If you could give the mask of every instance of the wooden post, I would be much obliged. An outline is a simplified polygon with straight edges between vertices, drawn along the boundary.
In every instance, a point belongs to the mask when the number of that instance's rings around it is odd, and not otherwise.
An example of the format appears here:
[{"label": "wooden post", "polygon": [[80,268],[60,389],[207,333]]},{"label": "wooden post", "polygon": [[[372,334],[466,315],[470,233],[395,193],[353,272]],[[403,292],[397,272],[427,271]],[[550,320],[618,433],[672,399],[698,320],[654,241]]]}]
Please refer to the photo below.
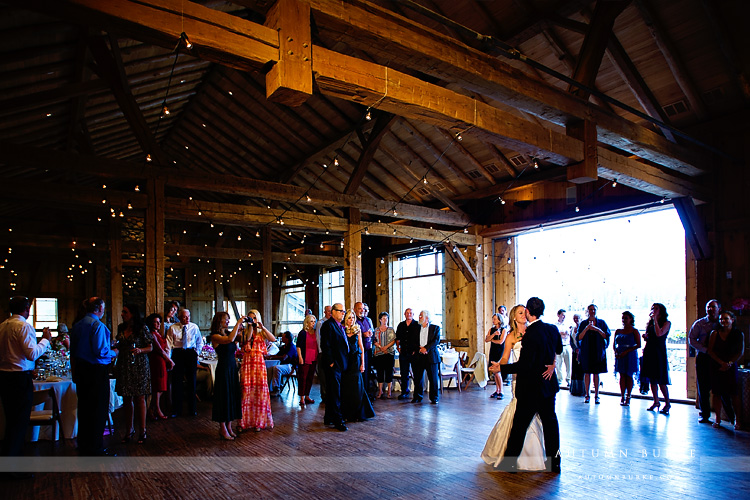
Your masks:
[{"label": "wooden post", "polygon": [[352,308],[354,304],[362,299],[362,243],[361,239],[362,229],[360,222],[360,211],[357,209],[349,209],[349,226],[344,239],[344,263],[345,285],[345,308]]},{"label": "wooden post", "polygon": [[308,3],[295,0],[278,0],[268,12],[265,25],[276,29],[279,37],[279,61],[266,73],[266,90],[268,99],[291,106],[298,106],[304,103],[313,94],[312,71],[312,45],[310,7]]},{"label": "wooden post", "polygon": [[596,124],[588,120],[570,123],[567,127],[567,134],[572,137],[583,141],[583,161],[579,163],[569,166],[567,170],[567,177],[568,181],[578,184],[594,181],[598,179],[598,164],[597,133]]},{"label": "wooden post", "polygon": [[112,318],[112,340],[114,340],[116,320],[123,306],[122,289],[122,273],[123,271],[122,262],[121,237],[120,224],[115,218],[110,225],[109,245],[110,251],[110,286],[111,298],[109,302],[110,317]]},{"label": "wooden post", "polygon": [[215,312],[219,312],[224,311],[223,302],[224,304],[224,288],[223,265],[223,261],[216,259],[214,269],[215,269],[214,284],[214,308]]},{"label": "wooden post", "polygon": [[261,313],[264,324],[270,331],[274,331],[272,324],[272,285],[273,281],[272,260],[272,241],[271,228],[267,226],[261,229],[261,238],[263,261],[262,259],[261,278]]},{"label": "wooden post", "polygon": [[145,274],[146,284],[145,288],[146,298],[146,315],[153,313],[161,313],[164,309],[164,208],[165,204],[164,189],[165,183],[163,178],[151,178],[147,183],[148,201],[145,224]]}]

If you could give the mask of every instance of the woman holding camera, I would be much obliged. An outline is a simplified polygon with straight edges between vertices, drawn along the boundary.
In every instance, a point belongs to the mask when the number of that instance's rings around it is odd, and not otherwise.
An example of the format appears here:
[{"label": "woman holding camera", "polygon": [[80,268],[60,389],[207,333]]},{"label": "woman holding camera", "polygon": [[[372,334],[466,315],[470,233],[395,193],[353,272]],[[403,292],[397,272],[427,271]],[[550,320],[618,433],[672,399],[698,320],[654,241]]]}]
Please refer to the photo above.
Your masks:
[{"label": "woman holding camera", "polygon": [[215,373],[212,416],[212,420],[220,424],[219,430],[220,438],[226,440],[233,440],[236,436],[232,428],[231,422],[241,418],[241,394],[239,383],[238,371],[235,356],[237,335],[243,330],[244,316],[240,317],[233,329],[229,331],[230,318],[228,312],[217,312],[212,322],[209,339],[217,355],[217,364]]},{"label": "woman holding camera", "polygon": [[242,387],[242,404],[241,408],[242,418],[240,425],[241,431],[252,429],[257,432],[265,428],[273,429],[269,390],[264,357],[267,353],[266,341],[273,342],[277,339],[269,330],[264,327],[258,310],[253,309],[249,311],[245,321],[248,323],[243,336]]}]

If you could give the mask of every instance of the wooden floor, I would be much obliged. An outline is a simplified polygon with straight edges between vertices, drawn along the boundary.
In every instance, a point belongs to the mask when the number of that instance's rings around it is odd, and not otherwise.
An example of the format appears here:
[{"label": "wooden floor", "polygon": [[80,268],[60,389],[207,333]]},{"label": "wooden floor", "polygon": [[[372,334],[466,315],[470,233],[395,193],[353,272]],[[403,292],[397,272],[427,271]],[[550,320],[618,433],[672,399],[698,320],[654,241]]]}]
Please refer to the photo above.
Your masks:
[{"label": "wooden floor", "polygon": [[27,455],[56,456],[55,465],[70,472],[38,473],[34,479],[2,482],[3,498],[63,499],[104,498],[341,498],[352,499],[375,498],[563,498],[567,499],[614,498],[630,499],[736,497],[750,490],[750,433],[714,429],[709,425],[697,423],[697,411],[689,405],[674,405],[669,417],[645,411],[650,402],[636,399],[630,408],[619,407],[619,397],[603,397],[600,405],[588,404],[562,390],[557,403],[563,451],[562,474],[495,472],[478,458],[485,440],[509,398],[501,402],[488,398],[493,387],[485,391],[475,387],[461,393],[448,389],[438,406],[389,400],[375,402],[377,417],[369,422],[351,424],[347,433],[325,428],[322,424],[323,408],[317,404],[300,409],[293,395],[273,399],[274,430],[243,434],[234,442],[219,441],[217,425],[210,421],[210,403],[201,403],[198,417],[149,423],[149,439],[145,445],[120,444],[122,428],[104,442],[119,455],[96,462],[109,470],[138,472],[70,473],[85,464],[75,462],[74,442],[28,444]]}]

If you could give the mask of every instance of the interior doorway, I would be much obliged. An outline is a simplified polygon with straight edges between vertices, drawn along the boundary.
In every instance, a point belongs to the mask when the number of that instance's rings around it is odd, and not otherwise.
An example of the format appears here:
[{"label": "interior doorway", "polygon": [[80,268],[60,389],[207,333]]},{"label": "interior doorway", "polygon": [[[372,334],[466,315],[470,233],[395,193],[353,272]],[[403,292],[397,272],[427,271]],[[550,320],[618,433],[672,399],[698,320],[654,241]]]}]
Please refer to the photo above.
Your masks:
[{"label": "interior doorway", "polygon": [[[598,306],[598,317],[606,322],[612,333],[622,326],[621,314],[627,310],[634,314],[636,327],[642,335],[645,330],[651,305],[658,301],[666,306],[672,326],[668,339],[668,348],[671,380],[670,395],[676,398],[686,398],[686,262],[684,230],[676,210],[670,207],[654,212],[528,233],[517,236],[516,263],[518,299],[523,304],[530,296],[539,296],[546,303],[545,322],[555,323],[558,309],[567,310],[566,321],[572,322],[575,312],[585,319],[586,307],[592,303]],[[614,372],[614,352],[611,341],[607,351],[608,373],[600,376],[605,390],[619,393],[619,384]]]}]

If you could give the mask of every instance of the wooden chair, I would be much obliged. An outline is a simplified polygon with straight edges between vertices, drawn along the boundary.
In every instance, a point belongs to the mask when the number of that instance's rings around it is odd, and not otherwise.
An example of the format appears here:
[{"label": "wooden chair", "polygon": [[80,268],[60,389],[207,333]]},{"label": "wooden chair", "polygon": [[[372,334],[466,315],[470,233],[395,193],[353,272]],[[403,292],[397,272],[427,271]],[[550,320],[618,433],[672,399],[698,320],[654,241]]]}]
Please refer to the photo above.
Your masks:
[{"label": "wooden chair", "polygon": [[61,423],[61,418],[56,396],[55,392],[53,388],[33,391],[32,408],[46,403],[51,400],[52,409],[32,410],[30,418],[30,426],[34,426],[57,425],[58,431],[60,438],[64,440],[64,436]]},{"label": "wooden chair", "polygon": [[443,363],[441,361],[439,364],[440,393],[444,390],[443,381],[447,377],[449,380],[447,387],[450,387],[451,381],[454,377],[456,380],[456,382],[459,393],[461,392],[461,359],[460,354],[450,371],[444,372],[442,370]]},{"label": "wooden chair", "polygon": [[[462,366],[460,369],[462,377],[462,381],[464,382],[464,389],[476,378],[475,374],[477,363],[486,355],[480,352],[476,352],[471,362],[468,366]],[[464,361],[468,356],[464,356]],[[461,356],[459,359],[461,360]]]},{"label": "wooden chair", "polygon": [[297,389],[297,381],[296,370],[298,368],[294,365],[292,371],[288,374],[283,374],[281,377],[281,387],[279,393],[283,392],[289,385],[290,387],[290,394],[293,387],[295,393]]}]

